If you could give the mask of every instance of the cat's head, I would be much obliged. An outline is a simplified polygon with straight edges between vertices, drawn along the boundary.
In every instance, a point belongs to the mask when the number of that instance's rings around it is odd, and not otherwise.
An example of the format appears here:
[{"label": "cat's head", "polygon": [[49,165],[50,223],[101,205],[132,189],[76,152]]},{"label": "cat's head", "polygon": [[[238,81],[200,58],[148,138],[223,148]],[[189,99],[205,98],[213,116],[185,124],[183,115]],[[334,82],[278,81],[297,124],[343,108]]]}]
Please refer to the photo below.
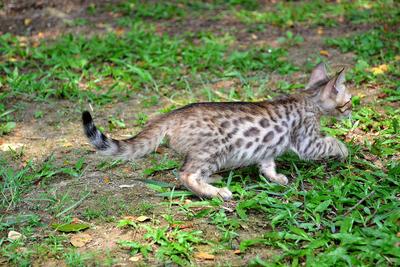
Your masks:
[{"label": "cat's head", "polygon": [[329,78],[326,71],[325,65],[321,63],[316,66],[312,72],[310,79],[304,91],[311,95],[311,97],[313,100],[319,107],[323,115],[326,115],[340,118],[350,116],[352,108],[351,94],[345,85],[345,73],[344,68],[336,74],[333,78]]}]

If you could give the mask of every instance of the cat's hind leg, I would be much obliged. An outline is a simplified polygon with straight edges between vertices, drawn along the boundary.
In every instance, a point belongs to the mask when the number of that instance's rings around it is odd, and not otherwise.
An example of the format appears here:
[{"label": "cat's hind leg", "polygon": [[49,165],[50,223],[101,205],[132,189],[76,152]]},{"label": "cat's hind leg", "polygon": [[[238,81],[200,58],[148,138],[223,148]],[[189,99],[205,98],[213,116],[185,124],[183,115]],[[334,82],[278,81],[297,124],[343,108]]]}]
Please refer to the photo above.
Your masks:
[{"label": "cat's hind leg", "polygon": [[210,175],[215,171],[212,164],[202,161],[190,160],[186,160],[180,172],[180,181],[191,191],[195,194],[200,197],[204,197],[208,198],[219,197],[225,200],[229,200],[233,197],[231,191],[227,188],[220,188],[213,186],[207,183],[213,178],[210,179]]},{"label": "cat's hind leg", "polygon": [[286,176],[282,174],[277,173],[275,167],[275,163],[273,159],[266,159],[261,162],[260,163],[260,169],[261,173],[271,181],[279,184],[284,185],[288,184],[288,180]]}]

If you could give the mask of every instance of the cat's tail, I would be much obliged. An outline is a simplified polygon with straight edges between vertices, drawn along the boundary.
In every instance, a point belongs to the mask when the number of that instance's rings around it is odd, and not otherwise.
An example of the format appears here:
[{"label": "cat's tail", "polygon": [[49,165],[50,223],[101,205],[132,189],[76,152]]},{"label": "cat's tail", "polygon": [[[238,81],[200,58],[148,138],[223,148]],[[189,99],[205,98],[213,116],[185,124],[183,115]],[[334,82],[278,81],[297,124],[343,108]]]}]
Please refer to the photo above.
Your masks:
[{"label": "cat's tail", "polygon": [[163,123],[155,124],[151,124],[145,127],[142,132],[131,138],[123,140],[117,140],[109,138],[98,130],[94,123],[91,114],[87,111],[82,112],[82,119],[84,131],[91,144],[102,154],[106,155],[115,156],[119,158],[130,159],[139,158],[155,150],[161,142],[165,135],[167,128]]}]

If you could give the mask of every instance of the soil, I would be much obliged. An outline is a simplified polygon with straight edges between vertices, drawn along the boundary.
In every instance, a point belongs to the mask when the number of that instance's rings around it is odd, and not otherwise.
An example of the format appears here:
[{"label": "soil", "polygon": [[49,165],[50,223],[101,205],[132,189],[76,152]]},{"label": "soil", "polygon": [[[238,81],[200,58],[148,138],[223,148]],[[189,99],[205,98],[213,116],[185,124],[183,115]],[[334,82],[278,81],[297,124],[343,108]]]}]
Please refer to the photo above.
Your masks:
[{"label": "soil", "polygon": [[[161,204],[163,200],[138,179],[145,178],[142,173],[151,164],[149,159],[138,161],[135,169],[129,164],[123,164],[119,167],[100,171],[96,166],[104,159],[94,153],[82,133],[80,119],[80,104],[62,100],[52,100],[40,103],[32,103],[23,99],[18,99],[19,104],[24,107],[16,116],[18,121],[16,129],[10,135],[4,136],[0,142],[0,157],[12,158],[11,152],[4,152],[10,147],[16,150],[23,147],[24,153],[23,157],[15,161],[16,165],[25,165],[28,161],[43,162],[53,155],[57,165],[61,167],[84,156],[87,166],[81,177],[73,178],[63,174],[50,181],[45,180],[38,182],[35,188],[24,197],[32,199],[39,198],[41,194],[49,193],[57,195],[67,192],[74,200],[79,200],[85,192],[90,192],[89,197],[74,210],[74,216],[79,217],[89,208],[96,207],[99,199],[104,198],[111,202],[117,200],[128,207],[117,213],[111,209],[108,215],[123,216],[132,215],[143,200],[155,207],[149,214],[152,218],[151,223],[166,224],[160,216],[166,208]],[[5,0],[0,13],[0,32],[35,38],[40,37],[50,39],[69,32],[79,33],[98,34],[107,31],[108,27],[115,27],[116,15],[107,11],[106,6],[116,4],[120,1],[82,0],[56,0],[50,1],[38,0]],[[178,35],[188,32],[193,33],[206,30],[218,34],[230,33],[236,37],[238,47],[276,45],[276,39],[285,34],[286,30],[268,25],[262,32],[252,33],[246,30],[246,26],[233,18],[227,17],[217,23],[212,18],[213,13],[206,16],[176,20],[163,20],[157,21],[159,31],[165,34]],[[119,266],[132,264],[129,253],[115,244],[119,240],[129,240],[141,238],[140,230],[127,230],[116,227],[116,223],[100,222],[85,232],[92,236],[92,241],[78,251],[92,251],[99,254],[99,259],[105,256],[98,251],[110,251],[119,261]],[[342,54],[337,50],[327,47],[318,33],[318,28],[305,28],[297,26],[289,30],[303,36],[304,42],[289,49],[289,57],[291,61],[300,66],[304,65],[309,55],[317,54],[322,50],[328,51],[328,59],[332,68],[339,66],[350,66],[354,63],[352,54]],[[126,137],[141,129],[130,120],[136,112],[143,112],[137,104],[137,98],[96,111],[96,124],[107,125],[108,115],[117,113],[126,119],[127,128],[112,132],[114,138]],[[243,255],[232,253],[238,248],[238,244],[232,244],[232,249],[223,254],[217,254],[215,261],[208,262],[199,260],[198,265],[225,265],[228,261],[233,265],[243,265],[256,255],[267,258],[274,254],[274,251],[255,246]],[[256,237],[267,230],[262,216],[254,214],[252,219],[240,232],[241,239]],[[44,224],[52,224],[55,215],[43,212],[46,203],[39,205],[35,203],[21,203],[18,207],[19,213],[36,211]],[[204,219],[190,221],[194,229],[201,229],[206,239],[217,240],[220,234],[216,227]],[[325,28],[323,35],[333,37],[366,29],[364,25],[356,26],[342,25],[334,28]],[[175,184],[179,189],[179,185],[172,171],[163,171],[149,178]],[[34,264],[50,266],[63,265],[63,261],[51,258],[40,259]],[[90,25],[74,26],[70,22],[77,18],[90,20]],[[162,153],[172,158],[179,159],[173,152],[167,149]],[[93,15],[88,12],[89,5],[95,5],[98,11]],[[305,80],[304,76],[294,75],[287,80]],[[38,119],[33,116],[36,111],[42,111],[44,116]],[[152,115],[162,104],[156,107],[145,111]],[[36,234],[42,238],[49,232],[41,232]],[[135,185],[128,188],[121,188],[120,185]],[[175,213],[179,214],[178,207],[172,207]],[[150,157],[159,157],[162,155],[154,155]]]}]

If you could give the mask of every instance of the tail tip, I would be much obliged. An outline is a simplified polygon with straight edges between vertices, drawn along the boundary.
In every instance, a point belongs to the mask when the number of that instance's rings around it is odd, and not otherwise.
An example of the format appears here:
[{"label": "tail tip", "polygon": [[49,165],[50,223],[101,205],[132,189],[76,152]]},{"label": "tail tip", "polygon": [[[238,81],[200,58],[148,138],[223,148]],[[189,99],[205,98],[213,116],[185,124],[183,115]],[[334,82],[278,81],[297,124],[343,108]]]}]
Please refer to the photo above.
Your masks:
[{"label": "tail tip", "polygon": [[91,123],[93,120],[91,115],[89,111],[84,111],[82,114],[82,121],[84,125]]}]

